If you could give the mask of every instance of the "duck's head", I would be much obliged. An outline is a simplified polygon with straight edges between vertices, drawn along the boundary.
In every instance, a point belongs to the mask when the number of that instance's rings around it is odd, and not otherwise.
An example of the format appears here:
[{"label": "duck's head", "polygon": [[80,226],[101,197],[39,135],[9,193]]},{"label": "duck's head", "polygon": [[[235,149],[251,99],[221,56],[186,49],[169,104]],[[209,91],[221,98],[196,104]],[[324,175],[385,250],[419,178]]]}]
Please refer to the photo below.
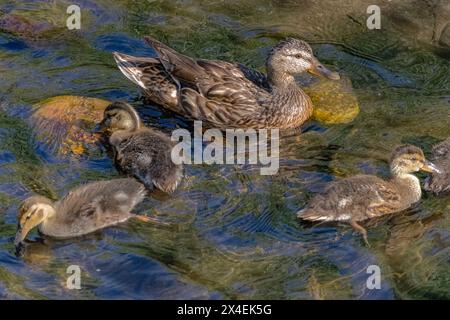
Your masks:
[{"label": "duck's head", "polygon": [[45,197],[41,196],[34,196],[27,199],[20,205],[18,215],[18,228],[15,239],[15,244],[16,246],[23,242],[29,232],[34,228],[55,214],[55,210],[53,206],[53,202],[49,199]]},{"label": "duck's head", "polygon": [[103,120],[98,124],[95,130],[97,132],[102,132],[106,131],[111,132],[122,130],[131,131],[139,129],[141,121],[139,116],[135,109],[127,103],[123,102],[114,102],[105,109],[104,114]]},{"label": "duck's head", "polygon": [[391,171],[394,175],[399,176],[415,172],[422,171],[431,173],[432,172],[439,172],[439,169],[432,163],[427,160],[426,159],[421,149],[415,146],[411,145],[401,145],[395,149],[392,155],[390,165]]},{"label": "duck's head", "polygon": [[267,67],[269,76],[289,75],[291,76],[305,72],[311,73],[315,75],[323,76],[333,80],[339,80],[341,75],[328,69],[322,64],[319,61],[314,55],[312,50],[308,43],[299,39],[287,38],[276,45],[269,54],[267,61]]}]

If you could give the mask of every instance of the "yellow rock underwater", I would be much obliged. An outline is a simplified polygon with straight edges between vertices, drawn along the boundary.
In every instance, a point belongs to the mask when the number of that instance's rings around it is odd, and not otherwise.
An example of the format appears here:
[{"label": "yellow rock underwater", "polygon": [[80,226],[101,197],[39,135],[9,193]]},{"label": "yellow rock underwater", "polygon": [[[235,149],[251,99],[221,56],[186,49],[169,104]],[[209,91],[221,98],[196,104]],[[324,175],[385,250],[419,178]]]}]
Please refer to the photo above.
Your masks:
[{"label": "yellow rock underwater", "polygon": [[324,79],[308,87],[304,87],[303,90],[308,94],[312,101],[314,106],[313,119],[317,120],[326,124],[338,124],[351,122],[359,113],[360,108],[357,99],[353,92],[352,85],[350,79],[341,76],[341,80],[337,81],[327,80]]},{"label": "yellow rock underwater", "polygon": [[95,125],[102,120],[104,110],[111,102],[95,98],[76,96],[56,96],[41,102],[35,105],[35,111],[31,118],[31,123],[36,136],[37,141],[41,142],[48,146],[53,152],[64,155],[80,155],[86,153],[94,144],[99,139],[98,135],[91,132]]}]

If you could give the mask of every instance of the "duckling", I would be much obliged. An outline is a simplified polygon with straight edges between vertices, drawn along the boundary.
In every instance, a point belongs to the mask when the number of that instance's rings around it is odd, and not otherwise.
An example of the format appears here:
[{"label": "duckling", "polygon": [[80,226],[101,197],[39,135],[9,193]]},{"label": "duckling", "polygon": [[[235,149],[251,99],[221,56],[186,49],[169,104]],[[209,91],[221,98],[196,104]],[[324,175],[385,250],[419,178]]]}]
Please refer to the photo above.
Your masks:
[{"label": "duckling", "polygon": [[431,172],[440,172],[435,165],[426,160],[421,149],[411,145],[401,145],[395,149],[391,157],[390,166],[391,177],[387,181],[372,175],[358,175],[333,182],[325,189],[324,193],[313,198],[306,208],[298,212],[298,217],[303,220],[314,221],[348,221],[352,227],[363,235],[365,243],[369,246],[367,231],[357,222],[405,210],[421,199],[421,186],[418,178],[411,173],[420,171]]},{"label": "duckling", "polygon": [[150,221],[148,217],[135,215],[129,212],[144,199],[147,191],[143,185],[131,177],[106,181],[93,182],[76,188],[72,190],[60,200],[55,202],[43,196],[33,196],[25,200],[19,208],[18,221],[18,229],[15,239],[16,248],[21,245],[29,232],[37,226],[40,232],[45,235],[57,238],[69,238],[84,235],[106,227],[126,221],[131,218],[136,218],[142,221]]},{"label": "duckling", "polygon": [[293,75],[308,72],[335,80],[340,78],[339,74],[329,70],[315,57],[311,48],[305,41],[289,38],[278,43],[271,51],[267,59],[267,76],[258,71],[246,67],[241,64],[190,58],[175,51],[152,37],[144,37],[148,44],[153,47],[157,54],[157,58],[135,57],[115,52],[114,57],[120,70],[130,80],[142,88],[147,96],[158,104],[190,119],[203,121],[206,126],[224,129],[229,128],[276,128],[285,129],[298,127],[312,115],[313,106],[311,100],[297,84]]},{"label": "duckling", "polygon": [[171,152],[173,143],[168,136],[154,129],[144,127],[141,123],[140,117],[132,106],[123,102],[114,102],[105,109],[103,119],[96,130],[106,132],[109,136],[108,140],[114,152],[114,161],[118,170],[126,174],[134,176],[151,191],[154,187],[168,193],[175,191],[180,182],[182,177],[182,166],[173,163],[171,157]]},{"label": "duckling", "polygon": [[425,185],[425,189],[433,192],[437,194],[448,192],[450,191],[450,137],[448,139],[433,147],[432,153],[433,160],[436,164],[441,172],[439,173],[433,173],[430,178],[426,181]]}]

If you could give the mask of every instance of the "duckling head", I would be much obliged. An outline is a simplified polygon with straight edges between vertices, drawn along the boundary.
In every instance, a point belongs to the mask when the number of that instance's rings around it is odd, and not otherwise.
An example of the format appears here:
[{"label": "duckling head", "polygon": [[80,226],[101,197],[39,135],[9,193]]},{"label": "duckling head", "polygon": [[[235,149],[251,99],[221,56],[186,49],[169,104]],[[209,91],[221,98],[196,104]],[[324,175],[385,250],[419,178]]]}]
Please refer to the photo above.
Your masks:
[{"label": "duckling head", "polygon": [[391,171],[394,176],[401,176],[415,172],[422,171],[431,173],[432,172],[440,172],[438,168],[432,163],[427,160],[426,159],[421,149],[415,146],[411,145],[401,145],[395,149],[392,155],[390,165]]},{"label": "duckling head", "polygon": [[55,210],[53,206],[53,202],[49,199],[45,197],[39,196],[34,196],[27,199],[21,204],[19,208],[18,219],[18,230],[16,234],[15,241],[15,245],[17,246],[21,244],[31,230],[55,214]]},{"label": "duckling head", "polygon": [[96,127],[95,131],[100,132],[104,132],[106,131],[111,132],[120,131],[118,130],[133,131],[139,129],[141,120],[137,112],[132,106],[127,103],[123,102],[114,102],[105,109],[103,119]]},{"label": "duckling head", "polygon": [[333,72],[322,65],[314,55],[312,50],[308,43],[299,39],[287,38],[276,45],[269,54],[267,61],[267,69],[269,77],[272,81],[281,81],[276,78],[291,77],[296,74],[300,74],[304,72],[308,72],[317,75],[326,77],[333,80],[339,80],[340,76],[337,72]]}]

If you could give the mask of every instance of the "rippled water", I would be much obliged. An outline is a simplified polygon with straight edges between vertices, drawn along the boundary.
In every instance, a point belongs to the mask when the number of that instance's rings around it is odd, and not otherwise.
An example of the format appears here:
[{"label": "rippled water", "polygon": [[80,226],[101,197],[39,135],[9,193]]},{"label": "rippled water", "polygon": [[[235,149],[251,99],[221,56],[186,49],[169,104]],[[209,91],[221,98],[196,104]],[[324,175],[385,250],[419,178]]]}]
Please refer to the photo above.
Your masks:
[{"label": "rippled water", "polygon": [[[435,1],[382,1],[382,30],[368,30],[365,24],[367,4],[362,1],[314,1],[310,0],[212,1],[191,0],[149,1],[78,1],[82,9],[82,28],[78,32],[65,29],[66,9],[70,1],[9,1],[1,0],[0,15],[26,17],[31,23],[0,23],[0,76],[1,99],[0,126],[0,298],[117,298],[156,299],[161,298],[344,299],[450,298],[449,244],[450,240],[450,197],[425,194],[423,200],[410,210],[375,223],[368,228],[372,248],[366,248],[360,238],[348,225],[324,225],[313,227],[298,223],[295,214],[317,192],[333,179],[359,173],[388,174],[387,159],[394,146],[402,142],[415,143],[428,152],[433,144],[450,136],[450,10],[432,5]],[[135,55],[154,55],[141,39],[146,34],[152,34],[188,55],[238,61],[263,70],[265,56],[272,45],[284,36],[295,36],[310,41],[320,60],[350,78],[361,109],[357,119],[347,124],[329,125],[309,120],[301,135],[294,133],[282,136],[279,175],[262,177],[256,167],[234,165],[187,165],[185,183],[172,195],[156,195],[146,202],[141,211],[158,216],[166,225],[148,225],[132,222],[77,239],[57,241],[33,233],[24,257],[15,257],[12,243],[16,227],[16,210],[21,200],[34,193],[57,197],[83,182],[117,176],[107,154],[71,159],[55,155],[33,140],[28,120],[32,105],[47,98],[66,94],[131,101],[149,124],[168,131],[176,127],[189,128],[189,123],[139,99],[139,91],[115,67],[111,52],[118,51]],[[82,290],[66,289],[66,267],[78,264],[82,270]],[[380,290],[366,289],[367,267],[375,264],[381,267],[382,285]]]}]

